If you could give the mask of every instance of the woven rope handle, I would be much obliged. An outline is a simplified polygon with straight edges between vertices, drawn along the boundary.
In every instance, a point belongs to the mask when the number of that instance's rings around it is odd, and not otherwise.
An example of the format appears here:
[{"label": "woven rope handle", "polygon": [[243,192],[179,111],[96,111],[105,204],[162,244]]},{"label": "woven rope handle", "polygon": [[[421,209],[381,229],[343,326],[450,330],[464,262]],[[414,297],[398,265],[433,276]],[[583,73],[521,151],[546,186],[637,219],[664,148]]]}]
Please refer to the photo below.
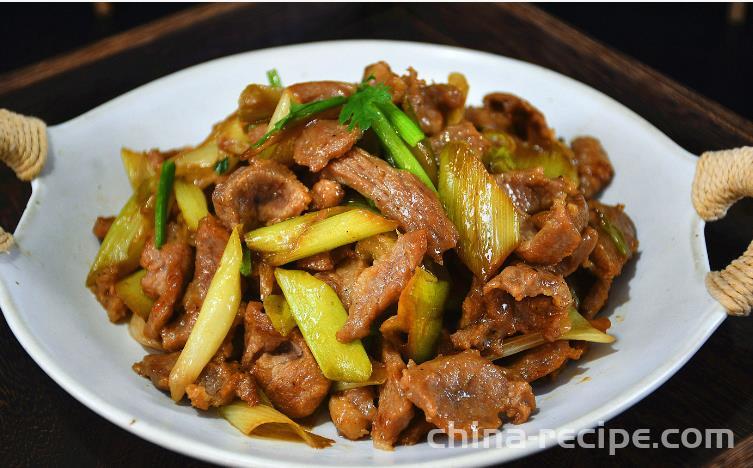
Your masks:
[{"label": "woven rope handle", "polygon": [[[45,123],[39,119],[14,113],[4,109],[0,109],[0,160],[11,168],[20,180],[29,181],[38,176],[44,166],[47,156],[47,135]],[[0,227],[0,252],[7,252],[15,244],[12,235]]]},{"label": "woven rope handle", "polygon": [[[697,212],[705,221],[712,221],[724,217],[731,206],[737,201],[745,197],[753,197],[753,147],[744,147],[730,150],[704,153],[698,161],[692,189],[692,201]],[[730,315],[749,315],[753,307],[753,241],[746,251],[723,270],[710,272],[706,278],[706,286],[711,295],[724,306]]]}]

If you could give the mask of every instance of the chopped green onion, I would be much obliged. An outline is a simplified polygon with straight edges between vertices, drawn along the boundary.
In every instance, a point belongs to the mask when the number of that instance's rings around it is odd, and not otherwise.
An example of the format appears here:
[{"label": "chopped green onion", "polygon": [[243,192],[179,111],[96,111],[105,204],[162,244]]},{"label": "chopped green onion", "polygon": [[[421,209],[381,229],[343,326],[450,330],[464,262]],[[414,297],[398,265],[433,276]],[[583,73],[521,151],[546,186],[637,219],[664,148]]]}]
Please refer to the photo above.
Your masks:
[{"label": "chopped green onion", "polygon": [[266,72],[267,76],[270,86],[274,87],[275,88],[281,88],[282,84],[281,79],[276,69],[271,69]]},{"label": "chopped green onion", "polygon": [[218,174],[220,175],[228,171],[229,166],[229,162],[228,158],[223,158],[223,159],[217,162],[214,167],[214,171]]},{"label": "chopped green onion", "polygon": [[391,124],[383,112],[374,107],[376,117],[372,122],[372,127],[379,138],[387,150],[396,167],[403,169],[413,174],[435,193],[436,191],[434,185],[424,169],[416,159]]},{"label": "chopped green onion", "polygon": [[338,296],[330,286],[306,272],[294,270],[285,270],[277,268],[274,273],[278,284],[282,290],[297,325],[325,377],[331,380],[351,382],[360,382],[368,380],[372,374],[372,365],[360,340],[356,339],[348,343],[342,343],[336,339],[336,333],[346,322],[347,314]]},{"label": "chopped green onion", "polygon": [[424,134],[418,125],[407,115],[393,103],[390,102],[378,105],[379,109],[386,115],[392,125],[402,138],[412,147],[425,138]]},{"label": "chopped green onion", "polygon": [[243,251],[242,262],[240,268],[240,274],[246,277],[250,276],[251,272],[251,253],[247,246],[242,246]]},{"label": "chopped green onion", "polygon": [[173,184],[175,173],[175,162],[168,160],[163,163],[160,176],[156,199],[155,214],[155,245],[158,250],[166,242],[166,232],[168,216],[168,206]]}]

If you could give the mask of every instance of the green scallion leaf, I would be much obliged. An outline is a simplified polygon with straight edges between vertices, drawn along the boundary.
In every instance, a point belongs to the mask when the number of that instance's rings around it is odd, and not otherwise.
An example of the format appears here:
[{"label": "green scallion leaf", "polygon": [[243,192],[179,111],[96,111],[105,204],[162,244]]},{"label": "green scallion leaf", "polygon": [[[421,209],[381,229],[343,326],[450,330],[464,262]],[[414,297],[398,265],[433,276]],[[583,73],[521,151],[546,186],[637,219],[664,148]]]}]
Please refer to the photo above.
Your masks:
[{"label": "green scallion leaf", "polygon": [[270,86],[274,87],[275,88],[281,88],[282,84],[281,79],[276,69],[271,69],[266,72],[267,76]]},{"label": "green scallion leaf", "polygon": [[214,171],[218,174],[220,175],[228,171],[229,166],[229,162],[228,158],[223,158],[223,159],[217,162],[214,167]]},{"label": "green scallion leaf", "polygon": [[251,254],[250,250],[247,246],[243,245],[242,248],[243,249],[242,262],[240,268],[240,274],[246,277],[250,276],[251,272]]},{"label": "green scallion leaf", "polygon": [[172,191],[175,173],[175,163],[171,160],[167,160],[162,165],[162,167],[156,196],[155,215],[155,246],[159,250],[166,240],[166,231],[168,215],[168,207],[169,201]]}]

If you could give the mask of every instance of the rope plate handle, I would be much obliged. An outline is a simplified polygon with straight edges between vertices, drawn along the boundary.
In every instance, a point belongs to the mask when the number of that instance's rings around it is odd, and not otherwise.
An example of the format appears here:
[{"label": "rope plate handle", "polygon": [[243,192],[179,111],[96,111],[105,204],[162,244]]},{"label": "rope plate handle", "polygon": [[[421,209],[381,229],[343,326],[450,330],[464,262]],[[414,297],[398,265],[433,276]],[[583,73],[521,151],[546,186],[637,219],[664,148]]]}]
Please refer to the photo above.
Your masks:
[{"label": "rope plate handle", "polygon": [[[11,112],[5,109],[0,109],[0,160],[12,169],[20,180],[29,181],[38,176],[45,164],[48,150],[46,124],[38,118],[25,116]],[[12,235],[0,227],[0,252],[7,252],[15,244]]]},{"label": "rope plate handle", "polygon": [[[698,161],[692,188],[692,202],[699,216],[707,222],[723,218],[731,206],[737,201],[745,197],[753,197],[753,147],[744,147],[735,149],[704,153]],[[723,305],[730,315],[749,315],[753,307],[753,241],[746,251],[723,270],[709,272],[706,278],[706,286],[710,294]]]}]

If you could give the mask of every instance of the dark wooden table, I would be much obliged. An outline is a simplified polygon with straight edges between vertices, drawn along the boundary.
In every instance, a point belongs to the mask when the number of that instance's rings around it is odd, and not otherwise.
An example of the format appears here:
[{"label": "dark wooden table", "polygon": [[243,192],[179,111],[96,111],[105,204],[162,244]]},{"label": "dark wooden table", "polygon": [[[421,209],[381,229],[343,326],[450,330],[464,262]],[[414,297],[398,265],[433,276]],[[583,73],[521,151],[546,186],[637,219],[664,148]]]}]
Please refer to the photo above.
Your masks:
[{"label": "dark wooden table", "polygon": [[[185,67],[228,54],[291,43],[350,38],[385,38],[449,44],[493,52],[539,64],[577,79],[609,95],[633,109],[691,152],[753,144],[753,124],[639,63],[588,38],[530,5],[491,5],[263,4],[200,6],[100,42],[78,51],[0,76],[0,106],[42,118],[50,124],[63,122],[135,87]],[[621,449],[612,457],[604,450],[554,448],[517,463],[597,466],[604,463],[653,465],[750,464],[753,441],[753,339],[753,319],[728,319],[683,369],[649,397],[606,424],[610,428],[662,430],[668,428],[729,428],[735,432],[735,449]],[[25,353],[3,320],[0,326],[0,464],[11,466],[67,464],[78,466],[101,465],[133,465],[192,466],[202,464],[148,443],[104,420],[65,393]],[[727,220],[707,225],[706,233],[712,268],[719,268],[741,253],[753,232],[753,208],[748,201],[736,204]],[[13,230],[30,195],[29,185],[18,182],[6,167],[0,168],[0,225]]]}]

